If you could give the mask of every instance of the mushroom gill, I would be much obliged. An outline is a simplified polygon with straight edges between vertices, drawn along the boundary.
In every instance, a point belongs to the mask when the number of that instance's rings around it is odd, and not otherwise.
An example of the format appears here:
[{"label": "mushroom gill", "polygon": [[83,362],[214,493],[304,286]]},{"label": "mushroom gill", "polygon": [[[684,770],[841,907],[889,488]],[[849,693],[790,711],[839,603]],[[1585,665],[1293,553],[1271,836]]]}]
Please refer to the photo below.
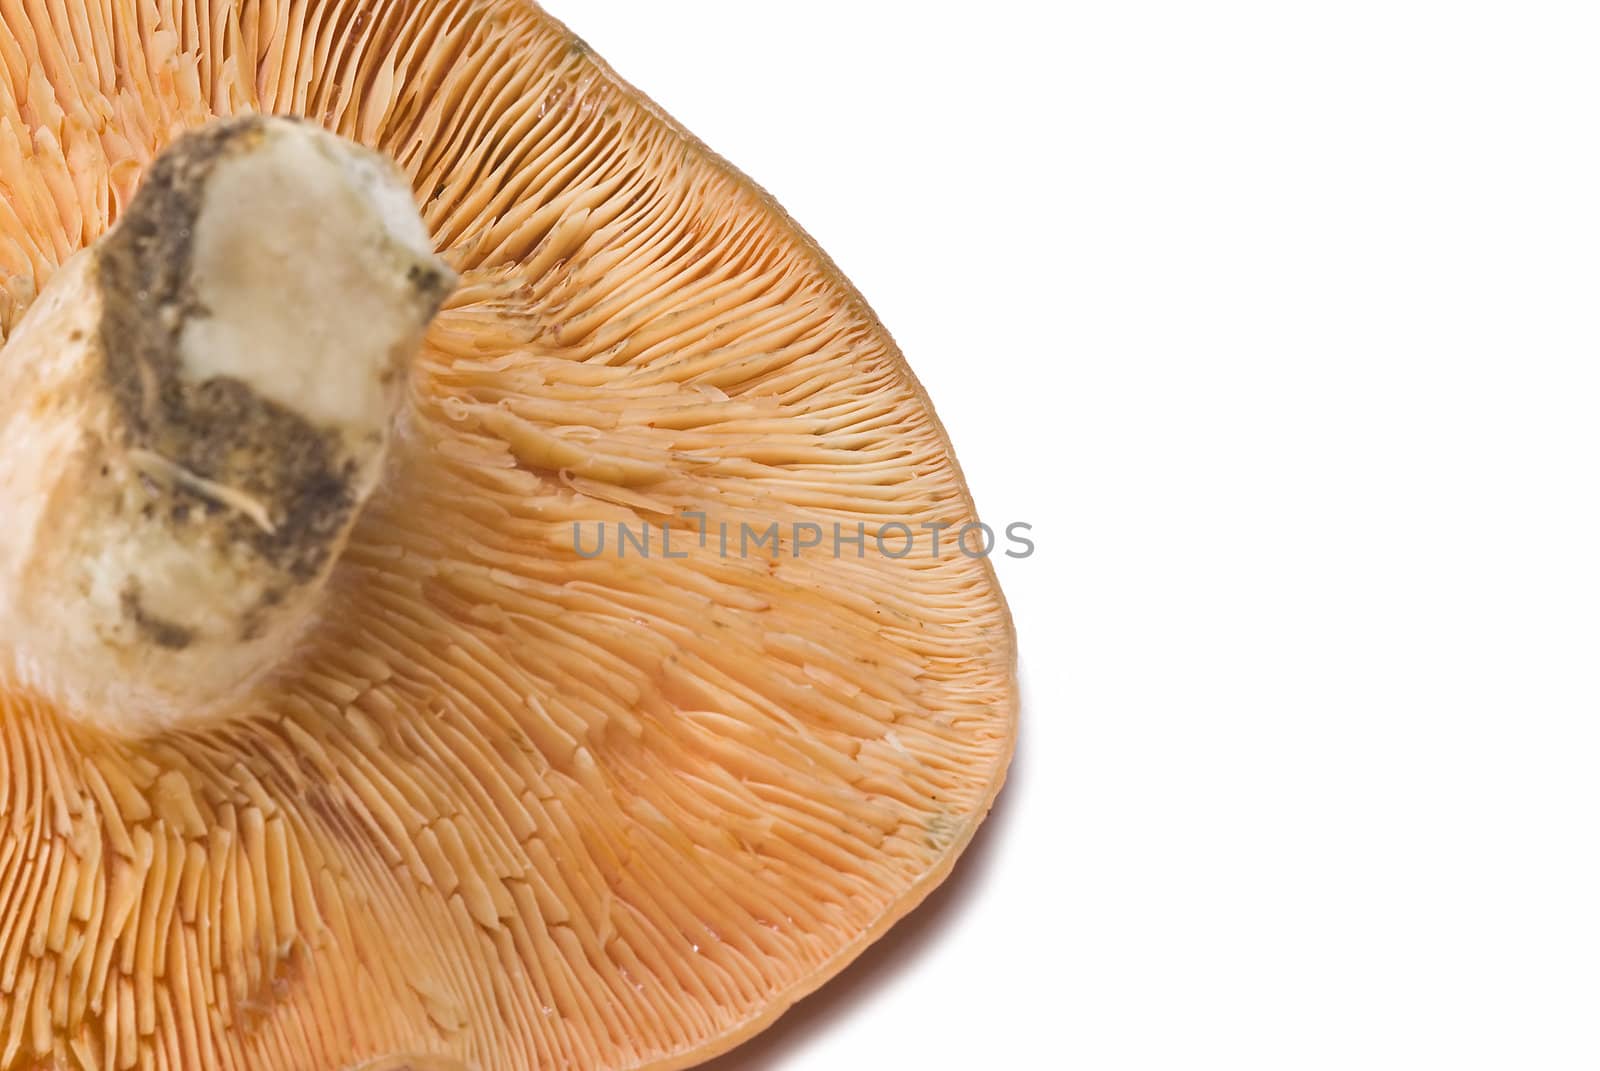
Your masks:
[{"label": "mushroom gill", "polygon": [[436,251],[461,278],[420,345],[382,480],[352,530],[311,619],[281,660],[218,708],[150,724],[41,683],[11,656],[0,674],[0,1068],[239,1068],[680,1068],[733,1046],[834,974],[945,877],[998,791],[1015,737],[1014,636],[991,566],[953,543],[976,515],[942,427],[896,348],[853,288],[767,196],[679,128],[550,17],[521,0],[0,0],[0,366],[10,370],[38,294],[127,214],[153,163],[187,131],[252,112],[298,116],[392,158],[411,185]]}]

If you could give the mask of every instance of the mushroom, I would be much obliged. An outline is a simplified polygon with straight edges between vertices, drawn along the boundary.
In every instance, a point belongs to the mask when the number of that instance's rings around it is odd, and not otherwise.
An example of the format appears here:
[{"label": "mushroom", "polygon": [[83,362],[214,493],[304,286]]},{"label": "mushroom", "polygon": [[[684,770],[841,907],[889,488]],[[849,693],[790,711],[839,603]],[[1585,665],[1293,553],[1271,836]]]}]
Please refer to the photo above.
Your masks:
[{"label": "mushroom", "polygon": [[0,483],[8,511],[0,555],[0,1068],[476,1069],[685,1067],[732,1047],[835,974],[946,877],[1000,788],[1016,732],[1015,643],[991,564],[962,537],[977,516],[941,425],[899,352],[858,294],[772,200],[620,80],[561,25],[522,0],[115,0],[78,6],[0,1]]}]

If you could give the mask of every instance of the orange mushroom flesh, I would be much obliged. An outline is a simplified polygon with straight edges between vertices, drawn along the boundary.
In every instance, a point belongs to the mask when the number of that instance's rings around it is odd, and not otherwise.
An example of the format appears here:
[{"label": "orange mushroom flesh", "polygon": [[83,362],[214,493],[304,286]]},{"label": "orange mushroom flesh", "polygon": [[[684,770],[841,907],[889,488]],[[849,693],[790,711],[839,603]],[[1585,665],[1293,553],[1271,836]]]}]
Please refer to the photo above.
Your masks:
[{"label": "orange mushroom flesh", "polygon": [[[383,476],[289,649],[230,695],[159,720],[84,705],[96,692],[37,675],[11,650],[0,690],[0,1068],[682,1068],[733,1046],[835,973],[944,878],[998,790],[1015,736],[1014,640],[991,567],[950,544],[975,513],[943,431],[897,350],[860,298],[774,203],[619,80],[556,22],[520,0],[105,1],[76,6],[0,1],[0,366],[16,358],[39,293],[127,214],[152,162],[185,131],[251,111],[300,116],[391,157],[409,181],[435,247],[461,280],[420,346]],[[614,543],[622,529],[655,541],[650,554]]]}]

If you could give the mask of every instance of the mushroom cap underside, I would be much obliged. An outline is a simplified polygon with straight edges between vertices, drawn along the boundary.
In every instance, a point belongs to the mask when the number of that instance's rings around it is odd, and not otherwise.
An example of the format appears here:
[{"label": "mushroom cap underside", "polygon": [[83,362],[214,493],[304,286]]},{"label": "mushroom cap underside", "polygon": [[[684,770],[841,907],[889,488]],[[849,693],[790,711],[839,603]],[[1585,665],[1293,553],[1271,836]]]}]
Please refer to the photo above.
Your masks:
[{"label": "mushroom cap underside", "polygon": [[335,570],[325,613],[291,663],[218,724],[129,740],[78,727],[10,674],[0,705],[0,1066],[341,1069],[414,1052],[481,1067],[681,1067],[731,1047],[837,971],[944,878],[998,791],[1015,738],[1015,639],[991,566],[954,543],[976,514],[942,427],[893,343],[848,282],[770,199],[620,80],[558,23],[520,0],[97,1],[82,5],[0,1],[0,339],[59,266],[110,228],[155,156],[182,131],[247,111],[301,115],[391,155],[411,182],[436,246],[463,279],[427,337],[388,475]]}]

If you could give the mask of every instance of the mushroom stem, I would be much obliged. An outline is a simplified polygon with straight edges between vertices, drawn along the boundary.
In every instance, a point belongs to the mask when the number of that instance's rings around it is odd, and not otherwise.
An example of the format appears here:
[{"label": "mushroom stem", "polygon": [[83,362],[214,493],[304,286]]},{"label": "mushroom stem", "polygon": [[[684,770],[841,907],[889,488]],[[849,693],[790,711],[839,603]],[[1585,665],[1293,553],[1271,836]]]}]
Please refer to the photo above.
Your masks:
[{"label": "mushroom stem", "polygon": [[7,516],[0,538],[0,628],[14,675],[79,720],[118,732],[145,732],[223,713],[286,654],[316,614],[322,589],[363,503],[378,481],[411,360],[455,277],[434,255],[406,181],[387,159],[300,121],[256,117],[213,124],[176,142],[156,163],[118,225],[56,273],[0,352],[0,494]]}]

